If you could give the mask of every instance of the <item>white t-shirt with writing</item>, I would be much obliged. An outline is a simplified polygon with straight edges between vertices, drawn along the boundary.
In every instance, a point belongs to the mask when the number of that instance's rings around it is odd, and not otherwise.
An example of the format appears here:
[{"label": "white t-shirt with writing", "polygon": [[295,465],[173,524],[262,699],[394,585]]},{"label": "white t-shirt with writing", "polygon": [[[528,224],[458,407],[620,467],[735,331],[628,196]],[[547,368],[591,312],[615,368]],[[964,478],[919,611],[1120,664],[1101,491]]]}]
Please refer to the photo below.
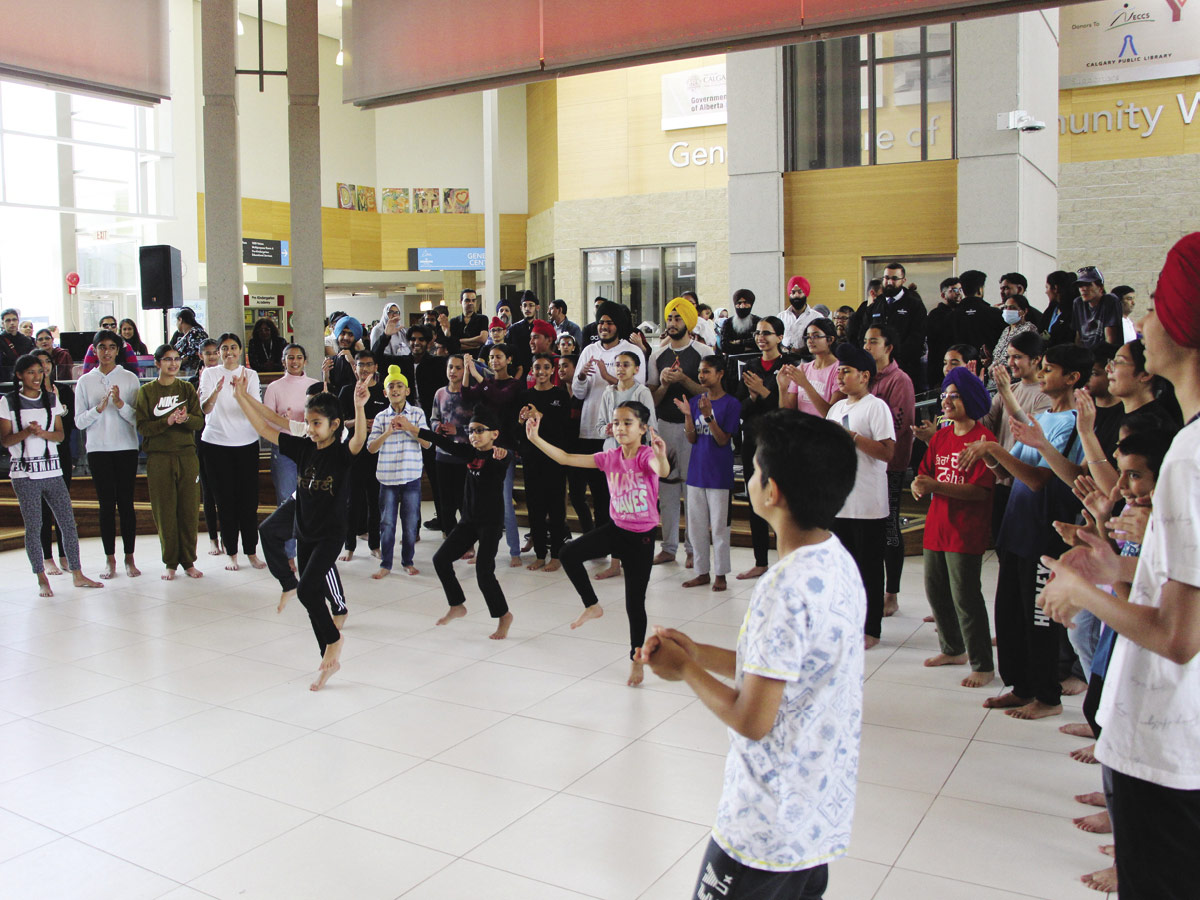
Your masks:
[{"label": "white t-shirt with writing", "polygon": [[758,742],[731,730],[722,791],[713,837],[728,855],[752,868],[770,871],[795,871],[819,865],[847,852],[853,819],[862,718],[863,643],[861,637],[867,599],[855,561],[834,536],[819,544],[798,548],[774,564],[756,584],[737,643],[736,686],[741,691],[747,674],[786,682],[773,728]]},{"label": "white t-shirt with writing", "polygon": [[[889,511],[887,491],[887,463],[870,456],[860,449],[856,449],[858,465],[854,486],[837,517],[848,519],[877,519],[887,517]],[[873,395],[867,395],[856,401],[846,399],[840,400],[830,408],[826,418],[844,426],[848,429],[874,441],[896,440],[893,415],[887,403]]]},{"label": "white t-shirt with writing", "polygon": [[[1200,790],[1200,655],[1181,666],[1123,637],[1115,642],[1097,718],[1103,728],[1095,753],[1102,763],[1124,774],[1170,788],[1185,790]],[[1167,579],[1200,588],[1200,423],[1192,423],[1177,434],[1164,460],[1154,494],[1154,504],[1130,594],[1130,603],[1160,608]]]},{"label": "white t-shirt with writing", "polygon": [[[57,445],[31,434],[21,442],[8,447],[11,458],[9,478],[29,478],[35,480],[61,476],[61,464]],[[54,417],[64,415],[66,411],[56,396],[48,411],[42,398],[31,399],[21,396],[21,408],[15,411],[10,408],[9,395],[0,396],[0,418],[8,419],[15,433],[35,422],[48,431],[53,428]]]}]

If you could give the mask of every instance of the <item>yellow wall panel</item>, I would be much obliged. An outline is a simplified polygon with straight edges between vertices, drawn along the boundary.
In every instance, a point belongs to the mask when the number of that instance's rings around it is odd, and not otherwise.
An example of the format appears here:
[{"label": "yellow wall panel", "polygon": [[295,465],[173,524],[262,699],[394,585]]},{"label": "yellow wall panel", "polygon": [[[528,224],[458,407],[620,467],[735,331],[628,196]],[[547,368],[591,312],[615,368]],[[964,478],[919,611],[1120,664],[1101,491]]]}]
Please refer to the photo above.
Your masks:
[{"label": "yellow wall panel", "polygon": [[[938,254],[957,254],[957,161],[951,160],[785,173],[784,182],[785,271],[789,275],[802,274],[812,282],[814,296],[861,298],[865,293],[862,281],[862,258],[866,257]],[[855,292],[838,292],[838,280],[853,272],[857,283]]]},{"label": "yellow wall panel", "polygon": [[[1200,151],[1200,75],[1074,89],[1060,91],[1059,123],[1059,164],[1088,161],[1196,154]],[[1127,110],[1132,106],[1150,111],[1148,115],[1140,111],[1132,117],[1133,129]]]},{"label": "yellow wall panel", "polygon": [[553,80],[532,83],[526,86],[526,97],[528,209],[531,215],[550,209],[558,198],[559,179],[558,158],[558,101],[557,82]]}]

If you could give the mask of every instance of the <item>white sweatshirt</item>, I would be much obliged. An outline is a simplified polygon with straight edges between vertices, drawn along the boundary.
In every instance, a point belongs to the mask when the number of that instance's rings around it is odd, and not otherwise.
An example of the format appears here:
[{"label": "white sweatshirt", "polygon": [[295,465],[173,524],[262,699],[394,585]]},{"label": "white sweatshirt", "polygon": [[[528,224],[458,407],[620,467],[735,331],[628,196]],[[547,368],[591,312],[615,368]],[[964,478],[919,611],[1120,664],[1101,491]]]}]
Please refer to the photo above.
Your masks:
[{"label": "white sweatshirt", "polygon": [[215,445],[234,447],[258,442],[259,434],[243,413],[234,396],[232,380],[236,376],[248,376],[247,391],[254,399],[261,399],[259,376],[257,372],[244,366],[231,370],[222,365],[202,369],[198,394],[202,405],[210,398],[223,378],[224,384],[210,413],[206,414],[206,423],[201,435],[202,441]]},{"label": "white sweatshirt", "polygon": [[[75,426],[86,433],[85,443],[87,452],[104,452],[138,450],[139,439],[136,429],[134,403],[141,383],[138,377],[118,364],[106,375],[96,368],[81,376],[75,387]],[[97,408],[113,386],[117,387],[123,405],[118,409],[116,403],[110,400],[102,412],[97,412]]]}]

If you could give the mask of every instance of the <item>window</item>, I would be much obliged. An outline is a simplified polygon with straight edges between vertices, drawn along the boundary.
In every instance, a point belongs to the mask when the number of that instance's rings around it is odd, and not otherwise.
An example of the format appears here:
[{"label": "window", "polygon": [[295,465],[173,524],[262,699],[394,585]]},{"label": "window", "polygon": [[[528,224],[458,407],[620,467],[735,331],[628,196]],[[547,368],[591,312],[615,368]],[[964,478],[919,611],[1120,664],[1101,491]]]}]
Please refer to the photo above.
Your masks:
[{"label": "window", "polygon": [[554,256],[549,256],[530,263],[530,276],[531,288],[548,314],[549,305],[557,296],[555,284],[554,265]]},{"label": "window", "polygon": [[787,168],[791,171],[952,158],[954,153],[954,26],[945,24],[793,45],[785,49]]},{"label": "window", "polygon": [[585,307],[598,296],[616,300],[629,308],[635,325],[644,320],[660,322],[667,300],[689,290],[696,290],[696,249],[694,244],[676,245],[603,249],[584,251],[584,295]]}]

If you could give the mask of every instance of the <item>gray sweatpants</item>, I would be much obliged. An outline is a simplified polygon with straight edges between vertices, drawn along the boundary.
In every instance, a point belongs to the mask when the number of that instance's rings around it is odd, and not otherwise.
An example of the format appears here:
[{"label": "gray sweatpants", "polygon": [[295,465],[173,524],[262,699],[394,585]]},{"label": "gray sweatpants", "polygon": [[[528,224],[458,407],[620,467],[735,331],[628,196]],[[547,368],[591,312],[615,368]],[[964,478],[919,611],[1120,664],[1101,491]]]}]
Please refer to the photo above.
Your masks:
[{"label": "gray sweatpants", "polygon": [[70,571],[79,571],[81,567],[77,531],[71,505],[71,499],[66,485],[60,474],[50,478],[35,479],[27,477],[12,478],[11,482],[13,490],[17,497],[26,528],[25,537],[25,548],[34,573],[41,575],[44,571],[44,560],[40,537],[42,521],[42,501],[44,500],[50,509],[61,533]]},{"label": "gray sweatpants", "polygon": [[[659,508],[662,532],[662,550],[673,555],[678,551],[681,513],[681,504],[685,496],[686,481],[692,446],[687,439],[684,423],[672,423],[659,420],[657,430],[667,446],[668,456],[673,464],[667,479],[660,479],[659,492]],[[685,553],[691,555],[693,550],[689,532],[685,537]]]},{"label": "gray sweatpants", "polygon": [[710,548],[713,556],[713,575],[725,577],[731,570],[730,553],[731,529],[729,515],[731,491],[723,489],[710,489],[687,486],[687,535],[697,539],[691,542],[694,552],[694,569],[696,576],[709,574]]}]

